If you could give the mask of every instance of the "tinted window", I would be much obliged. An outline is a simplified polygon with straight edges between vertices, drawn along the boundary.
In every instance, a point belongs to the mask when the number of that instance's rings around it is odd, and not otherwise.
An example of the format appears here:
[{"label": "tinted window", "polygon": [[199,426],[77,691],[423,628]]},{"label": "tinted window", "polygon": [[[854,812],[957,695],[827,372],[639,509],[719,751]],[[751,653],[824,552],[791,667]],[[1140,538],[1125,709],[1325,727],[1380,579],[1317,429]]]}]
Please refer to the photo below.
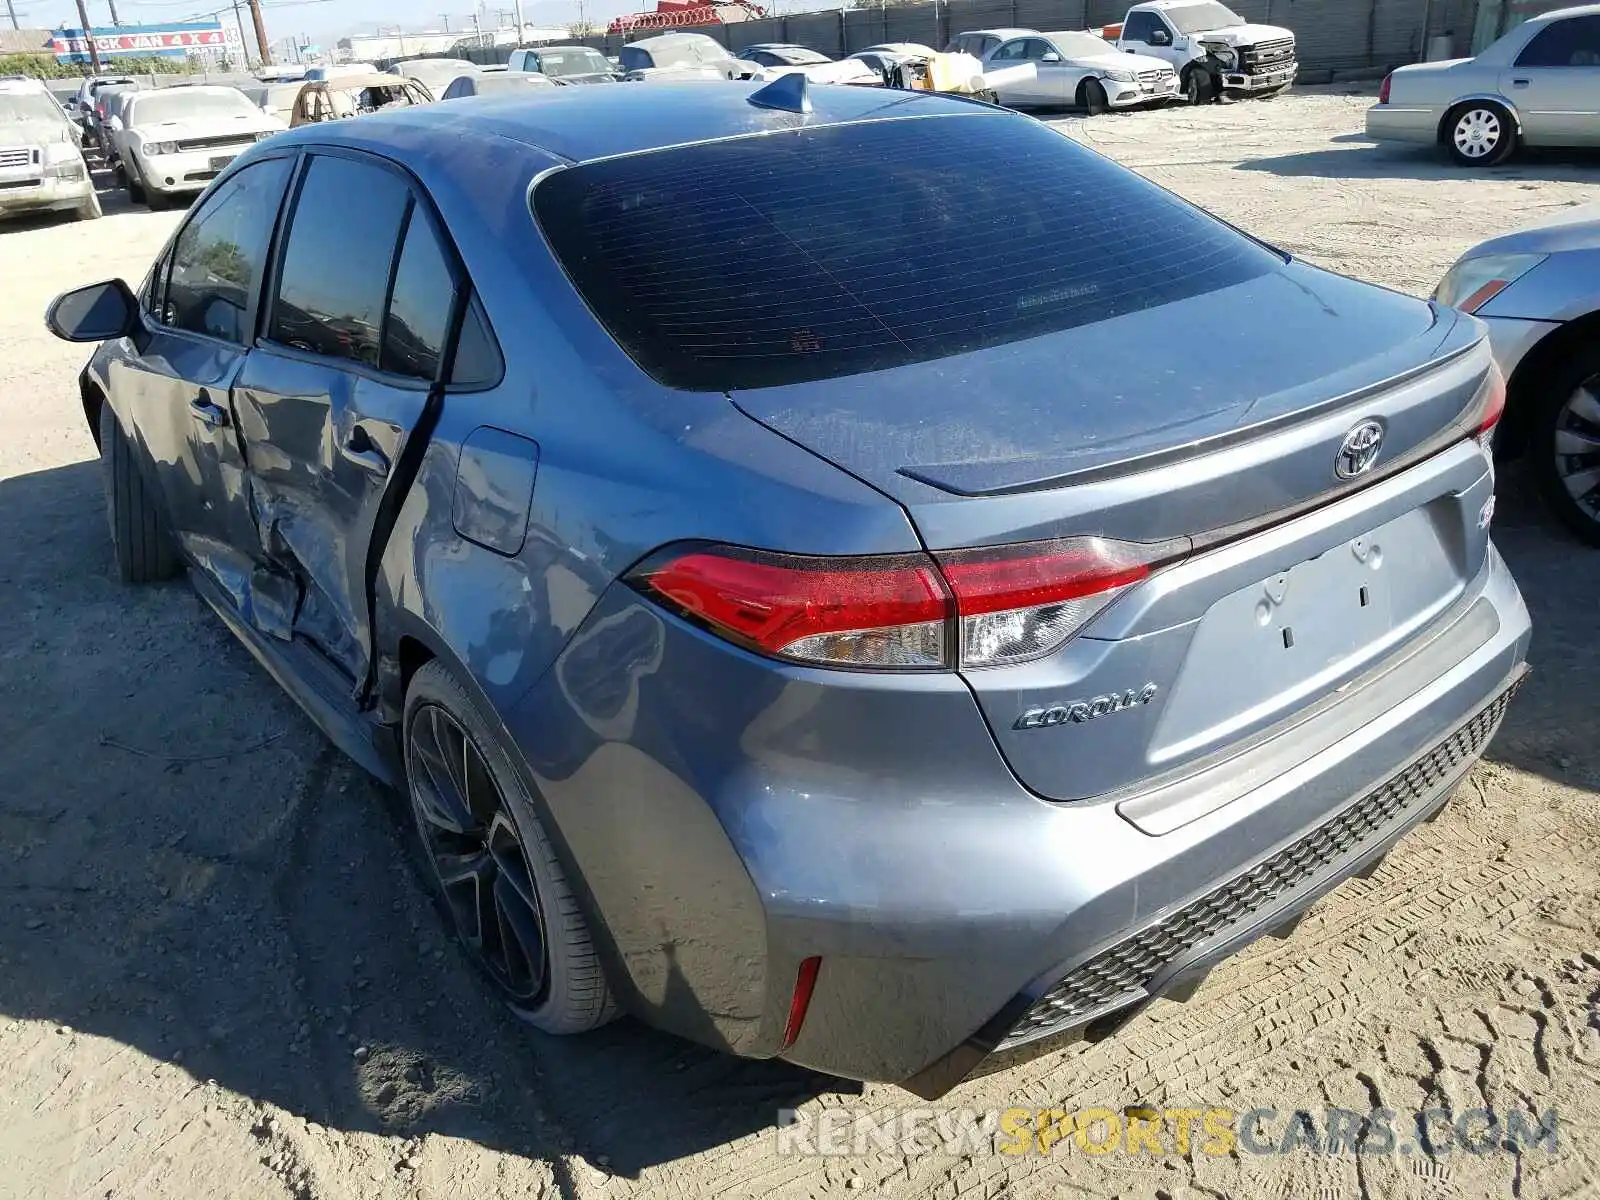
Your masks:
[{"label": "tinted window", "polygon": [[586,164],[547,176],[535,192],[536,215],[567,272],[609,331],[646,371],[672,386],[701,390],[757,387],[850,374],[936,358],[1083,325],[1216,290],[1278,268],[1278,257],[1143,179],[1025,117],[980,115],[851,124],[721,141]]},{"label": "tinted window", "polygon": [[1517,60],[1517,66],[1524,67],[1600,66],[1600,16],[1583,16],[1553,22],[1534,36]]},{"label": "tinted window", "polygon": [[173,327],[245,344],[251,337],[245,323],[249,304],[260,281],[273,226],[290,167],[290,159],[272,159],[247,166],[223,183],[191,218],[174,243],[164,305],[156,310]]},{"label": "tinted window", "polygon": [[341,158],[317,156],[312,160],[297,202],[285,251],[270,336],[277,343],[378,367],[382,315],[409,191],[397,176],[376,166]]},{"label": "tinted window", "polygon": [[1024,57],[1029,60],[1037,61],[1042,59],[1046,53],[1051,52],[1051,47],[1044,41],[1040,39],[1030,39],[1025,43],[1024,52]]},{"label": "tinted window", "polygon": [[642,70],[655,66],[649,51],[630,46],[623,46],[619,53],[619,61],[622,68],[626,70]]},{"label": "tinted window", "polygon": [[1026,56],[1028,41],[1019,39],[1008,43],[1001,47],[994,55],[994,61],[1022,61]]},{"label": "tinted window", "polygon": [[1144,11],[1129,14],[1125,22],[1122,35],[1123,40],[1149,42],[1151,32],[1165,27],[1153,12]]},{"label": "tinted window", "polygon": [[384,327],[381,365],[384,370],[429,381],[434,380],[447,335],[454,288],[448,259],[428,221],[417,213],[410,222],[396,272],[387,322]]}]

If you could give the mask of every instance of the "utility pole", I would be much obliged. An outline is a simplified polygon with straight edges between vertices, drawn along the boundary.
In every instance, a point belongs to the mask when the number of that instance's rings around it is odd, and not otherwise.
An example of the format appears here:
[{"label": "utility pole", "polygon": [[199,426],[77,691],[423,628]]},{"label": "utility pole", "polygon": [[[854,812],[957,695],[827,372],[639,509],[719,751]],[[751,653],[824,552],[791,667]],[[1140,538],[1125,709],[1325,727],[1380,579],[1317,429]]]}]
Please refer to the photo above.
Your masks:
[{"label": "utility pole", "polygon": [[76,0],[78,13],[90,59],[91,71],[95,74],[101,73],[101,64],[97,48],[92,35],[84,0]]},{"label": "utility pole", "polygon": [[113,27],[117,27],[121,24],[116,5],[116,0],[108,0],[108,4],[111,20]]},{"label": "utility pole", "polygon": [[239,43],[241,56],[244,61],[243,65],[248,68],[248,45],[242,20],[242,15],[239,0],[233,0],[233,8],[239,35]]},{"label": "utility pole", "polygon": [[443,31],[447,33],[450,32],[449,23],[450,19],[448,14],[441,14],[443,23]]},{"label": "utility pole", "polygon": [[268,66],[272,64],[272,60],[263,17],[259,0],[248,0],[249,5],[252,15],[260,58],[261,66]]},{"label": "utility pole", "polygon": [[522,5],[521,0],[515,0],[514,6],[517,31],[516,36],[516,43],[519,47],[522,43],[524,30]]},{"label": "utility pole", "polygon": [[6,4],[8,15],[14,30],[20,30],[20,25],[14,7],[12,0],[6,0]]}]

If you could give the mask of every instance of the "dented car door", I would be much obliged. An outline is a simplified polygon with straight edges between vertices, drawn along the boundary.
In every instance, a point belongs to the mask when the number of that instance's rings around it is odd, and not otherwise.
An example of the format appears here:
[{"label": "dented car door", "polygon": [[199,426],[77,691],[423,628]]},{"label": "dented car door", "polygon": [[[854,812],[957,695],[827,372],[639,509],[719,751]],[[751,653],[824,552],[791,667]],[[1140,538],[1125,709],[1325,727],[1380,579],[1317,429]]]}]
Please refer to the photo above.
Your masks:
[{"label": "dented car door", "polygon": [[108,370],[112,389],[129,407],[126,423],[145,443],[174,533],[196,565],[248,616],[252,605],[252,576],[259,553],[231,396],[253,336],[273,228],[294,163],[293,154],[259,160],[234,173],[195,207],[152,272],[143,297],[143,332],[137,336],[139,354],[116,357]]},{"label": "dented car door", "polygon": [[307,156],[287,224],[262,335],[240,375],[235,397],[259,529],[263,568],[290,584],[295,603],[262,631],[312,643],[360,688],[370,665],[369,551],[382,536],[386,494],[405,483],[397,466],[430,403],[454,295],[453,277],[430,218],[405,176],[377,160],[358,155],[318,151]]}]

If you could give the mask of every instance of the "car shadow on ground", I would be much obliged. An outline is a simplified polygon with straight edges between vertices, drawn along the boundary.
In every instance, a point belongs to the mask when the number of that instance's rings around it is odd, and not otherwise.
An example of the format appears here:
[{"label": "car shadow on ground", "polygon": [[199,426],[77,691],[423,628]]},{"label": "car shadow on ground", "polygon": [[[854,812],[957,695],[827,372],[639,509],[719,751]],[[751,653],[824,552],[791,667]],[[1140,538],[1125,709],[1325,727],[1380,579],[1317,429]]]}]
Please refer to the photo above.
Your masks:
[{"label": "car shadow on ground", "polygon": [[0,554],[0,782],[0,1011],[102,1036],[304,1118],[345,1131],[456,1135],[498,1150],[560,1162],[569,1153],[623,1176],[770,1130],[780,1109],[853,1085],[777,1062],[740,1061],[622,1020],[584,1038],[547,1038],[501,1007],[448,933],[421,880],[404,799],[374,784],[328,745],[183,582],[126,588],[111,578],[97,462],[87,462],[0,481],[0,509],[7,531]]},{"label": "car shadow on ground", "polygon": [[1465,168],[1453,164],[1442,149],[1375,142],[1358,133],[1332,139],[1350,148],[1311,151],[1287,155],[1242,160],[1235,170],[1267,173],[1287,178],[1304,177],[1338,178],[1344,180],[1367,179],[1460,180],[1467,178],[1537,182],[1600,183],[1600,152],[1523,150],[1503,165],[1485,168]]},{"label": "car shadow on ground", "polygon": [[[0,804],[0,1012],[94,1033],[327,1127],[413,1136],[436,1131],[562,1166],[568,1154],[622,1176],[770,1131],[780,1111],[826,1092],[858,1093],[860,1087],[778,1063],[739,1061],[624,1021],[582,1038],[550,1039],[526,1027],[495,1001],[449,936],[422,883],[403,799],[373,784],[325,741],[182,582],[128,589],[111,579],[97,463],[87,462],[0,481],[0,610]],[[1490,756],[1571,784],[1600,785],[1594,690],[1593,597],[1600,592],[1600,554],[1579,551],[1510,487],[1499,539],[1538,620],[1533,679],[1511,712]]]}]

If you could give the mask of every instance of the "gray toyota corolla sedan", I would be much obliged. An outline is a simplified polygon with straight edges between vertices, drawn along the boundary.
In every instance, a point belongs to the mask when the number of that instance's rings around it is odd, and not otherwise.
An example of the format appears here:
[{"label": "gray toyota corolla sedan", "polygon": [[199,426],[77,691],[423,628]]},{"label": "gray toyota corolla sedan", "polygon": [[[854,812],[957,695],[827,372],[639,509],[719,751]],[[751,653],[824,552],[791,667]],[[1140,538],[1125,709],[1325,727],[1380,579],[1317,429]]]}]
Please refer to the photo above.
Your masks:
[{"label": "gray toyota corolla sedan", "polygon": [[1478,320],[1294,262],[1030,119],[968,100],[782,80],[481,98],[294,130],[246,151],[196,204],[137,290],[116,281],[65,294],[49,314],[59,335],[101,344],[81,376],[82,404],[101,445],[117,564],[130,582],[182,572],[330,736],[378,777],[408,790],[448,915],[509,1004],[544,1031],[581,1032],[622,1011],[716,1047],[938,1094],[988,1061],[1110,1033],[1158,994],[1185,993],[1219,957],[1277,928],[1438,810],[1491,738],[1524,671],[1528,614],[1488,535],[1495,483],[1488,446],[1504,391]]}]

